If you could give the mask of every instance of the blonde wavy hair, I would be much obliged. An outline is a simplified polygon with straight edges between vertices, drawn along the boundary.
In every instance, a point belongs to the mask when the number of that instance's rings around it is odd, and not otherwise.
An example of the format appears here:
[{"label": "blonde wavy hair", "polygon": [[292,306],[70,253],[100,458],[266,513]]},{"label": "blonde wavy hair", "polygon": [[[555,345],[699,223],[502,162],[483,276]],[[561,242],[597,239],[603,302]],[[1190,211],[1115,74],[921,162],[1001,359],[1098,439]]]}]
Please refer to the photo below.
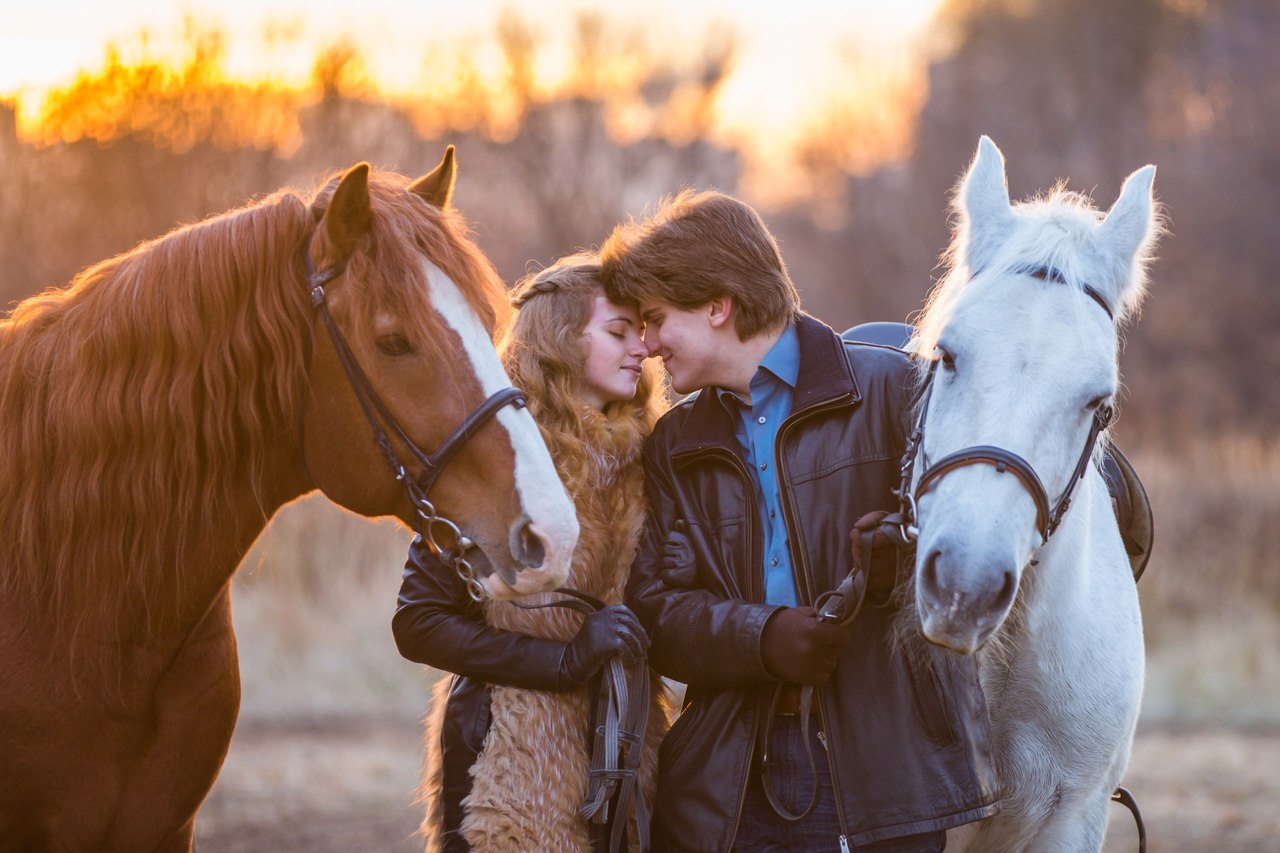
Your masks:
[{"label": "blonde wavy hair", "polygon": [[[499,350],[513,384],[527,392],[530,411],[539,425],[555,460],[560,464],[569,459],[582,460],[597,419],[582,394],[587,348],[583,332],[593,312],[595,297],[604,295],[600,261],[594,253],[581,252],[563,257],[550,266],[519,281],[511,294],[516,315],[499,339]],[[652,360],[645,361],[636,393],[630,400],[607,403],[602,416],[605,422],[627,419],[639,422],[646,435],[669,404],[665,375]]]}]

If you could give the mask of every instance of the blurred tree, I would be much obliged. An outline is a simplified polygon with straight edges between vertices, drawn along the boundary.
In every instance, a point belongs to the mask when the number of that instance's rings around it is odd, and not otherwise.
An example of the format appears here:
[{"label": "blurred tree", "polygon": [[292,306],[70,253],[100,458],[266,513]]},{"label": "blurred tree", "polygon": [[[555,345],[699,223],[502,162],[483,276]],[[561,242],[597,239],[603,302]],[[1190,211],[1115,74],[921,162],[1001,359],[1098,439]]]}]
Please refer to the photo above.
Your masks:
[{"label": "blurred tree", "polygon": [[[1009,155],[1010,192],[1016,198],[1047,189],[1062,177],[1084,192],[1099,188],[1098,203],[1109,206],[1127,173],[1148,162],[1158,163],[1157,192],[1168,208],[1172,229],[1162,242],[1145,318],[1129,332],[1121,366],[1129,380],[1122,432],[1163,441],[1196,441],[1220,431],[1274,432],[1273,420],[1280,409],[1280,340],[1280,289],[1268,286],[1280,254],[1273,232],[1280,215],[1280,150],[1274,143],[1280,121],[1280,5],[1268,0],[1224,0],[1211,4],[1157,0],[951,0],[943,8],[948,53],[933,63],[911,155],[905,163],[845,181],[840,197],[848,218],[829,230],[795,213],[781,220],[784,244],[805,246],[805,252],[787,251],[793,270],[802,271],[807,305],[839,326],[867,319],[901,319],[921,304],[948,238],[946,200],[982,134],[990,134]],[[815,161],[828,170],[839,154],[817,148]]]}]

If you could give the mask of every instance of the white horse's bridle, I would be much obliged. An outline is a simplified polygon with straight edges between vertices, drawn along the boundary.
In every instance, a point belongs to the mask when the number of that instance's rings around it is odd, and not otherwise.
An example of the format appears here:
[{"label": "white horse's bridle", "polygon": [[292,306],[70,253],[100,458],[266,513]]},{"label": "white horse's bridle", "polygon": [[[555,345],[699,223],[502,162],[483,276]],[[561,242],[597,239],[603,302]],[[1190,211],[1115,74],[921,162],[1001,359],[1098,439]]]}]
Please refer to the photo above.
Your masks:
[{"label": "white horse's bridle", "polygon": [[[929,465],[926,459],[924,471],[913,490],[912,483],[917,456],[923,456],[924,425],[939,360],[934,358],[924,381],[922,398],[915,423],[902,458],[900,486],[897,492],[900,503],[899,531],[905,540],[914,541],[919,533],[917,503],[920,497],[944,475],[957,468],[980,463],[993,465],[999,473],[1011,472],[1018,478],[1035,502],[1037,517],[1036,525],[1044,546],[1058,527],[1069,506],[1073,490],[1086,471],[1099,435],[1114,421],[1115,409],[1107,403],[1095,410],[1089,434],[1074,471],[1061,495],[1052,507],[1042,481],[1030,464],[1019,455],[999,447],[987,445],[970,446],[949,454]],[[1015,271],[1043,280],[1066,284],[1066,279],[1060,271],[1050,267],[1037,267]],[[1082,291],[1104,309],[1114,324],[1114,312],[1098,290],[1085,283]]]}]

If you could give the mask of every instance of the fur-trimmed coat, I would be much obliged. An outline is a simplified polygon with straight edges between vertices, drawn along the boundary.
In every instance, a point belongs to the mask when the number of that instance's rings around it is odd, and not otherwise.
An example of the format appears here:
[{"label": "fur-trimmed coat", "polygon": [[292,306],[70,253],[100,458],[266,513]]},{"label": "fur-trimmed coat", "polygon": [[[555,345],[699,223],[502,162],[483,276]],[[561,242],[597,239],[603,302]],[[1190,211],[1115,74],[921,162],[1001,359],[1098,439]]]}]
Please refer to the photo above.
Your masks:
[{"label": "fur-trimmed coat", "polygon": [[[471,769],[473,789],[463,803],[462,835],[476,851],[590,851],[589,826],[576,812],[586,796],[591,749],[593,695],[590,685],[559,693],[493,685],[490,727],[480,755]],[[581,531],[567,584],[611,604],[621,603],[629,571],[647,512],[640,452],[649,428],[638,413],[627,412],[609,417],[589,411],[585,447],[579,459],[556,453],[557,467],[576,505]],[[442,784],[441,733],[449,687],[448,678],[439,681],[426,722],[426,748],[422,792],[428,810],[422,827],[428,853],[439,851],[442,822]],[[566,608],[523,610],[509,602],[489,601],[484,606],[485,621],[493,627],[566,642],[576,635],[584,616]],[[657,676],[652,674],[654,699],[642,756],[639,786],[649,804],[654,801],[658,745],[670,724],[670,704]],[[550,593],[524,600],[533,605],[560,597]]]}]

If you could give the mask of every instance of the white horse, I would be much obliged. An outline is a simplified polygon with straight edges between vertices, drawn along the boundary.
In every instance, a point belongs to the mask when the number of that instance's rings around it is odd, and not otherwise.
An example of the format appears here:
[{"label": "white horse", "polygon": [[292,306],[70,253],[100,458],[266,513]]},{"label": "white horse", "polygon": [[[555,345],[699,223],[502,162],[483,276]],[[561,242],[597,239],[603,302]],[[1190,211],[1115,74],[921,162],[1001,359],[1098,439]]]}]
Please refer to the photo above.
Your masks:
[{"label": "white horse", "polygon": [[951,834],[948,848],[981,851],[1097,851],[1103,844],[1111,799],[1128,763],[1142,693],[1144,648],[1137,590],[1103,478],[1095,464],[1118,390],[1118,327],[1136,311],[1145,288],[1145,269],[1161,227],[1152,193],[1153,165],[1130,175],[1116,204],[1104,216],[1080,196],[1058,187],[1046,197],[1011,205],[1001,152],[984,136],[954,201],[957,225],[948,257],[950,270],[935,290],[910,345],[920,358],[923,393],[907,471],[918,530],[915,571],[915,615],[928,641],[976,658],[993,726],[993,755],[1001,787],[1001,812]]}]

